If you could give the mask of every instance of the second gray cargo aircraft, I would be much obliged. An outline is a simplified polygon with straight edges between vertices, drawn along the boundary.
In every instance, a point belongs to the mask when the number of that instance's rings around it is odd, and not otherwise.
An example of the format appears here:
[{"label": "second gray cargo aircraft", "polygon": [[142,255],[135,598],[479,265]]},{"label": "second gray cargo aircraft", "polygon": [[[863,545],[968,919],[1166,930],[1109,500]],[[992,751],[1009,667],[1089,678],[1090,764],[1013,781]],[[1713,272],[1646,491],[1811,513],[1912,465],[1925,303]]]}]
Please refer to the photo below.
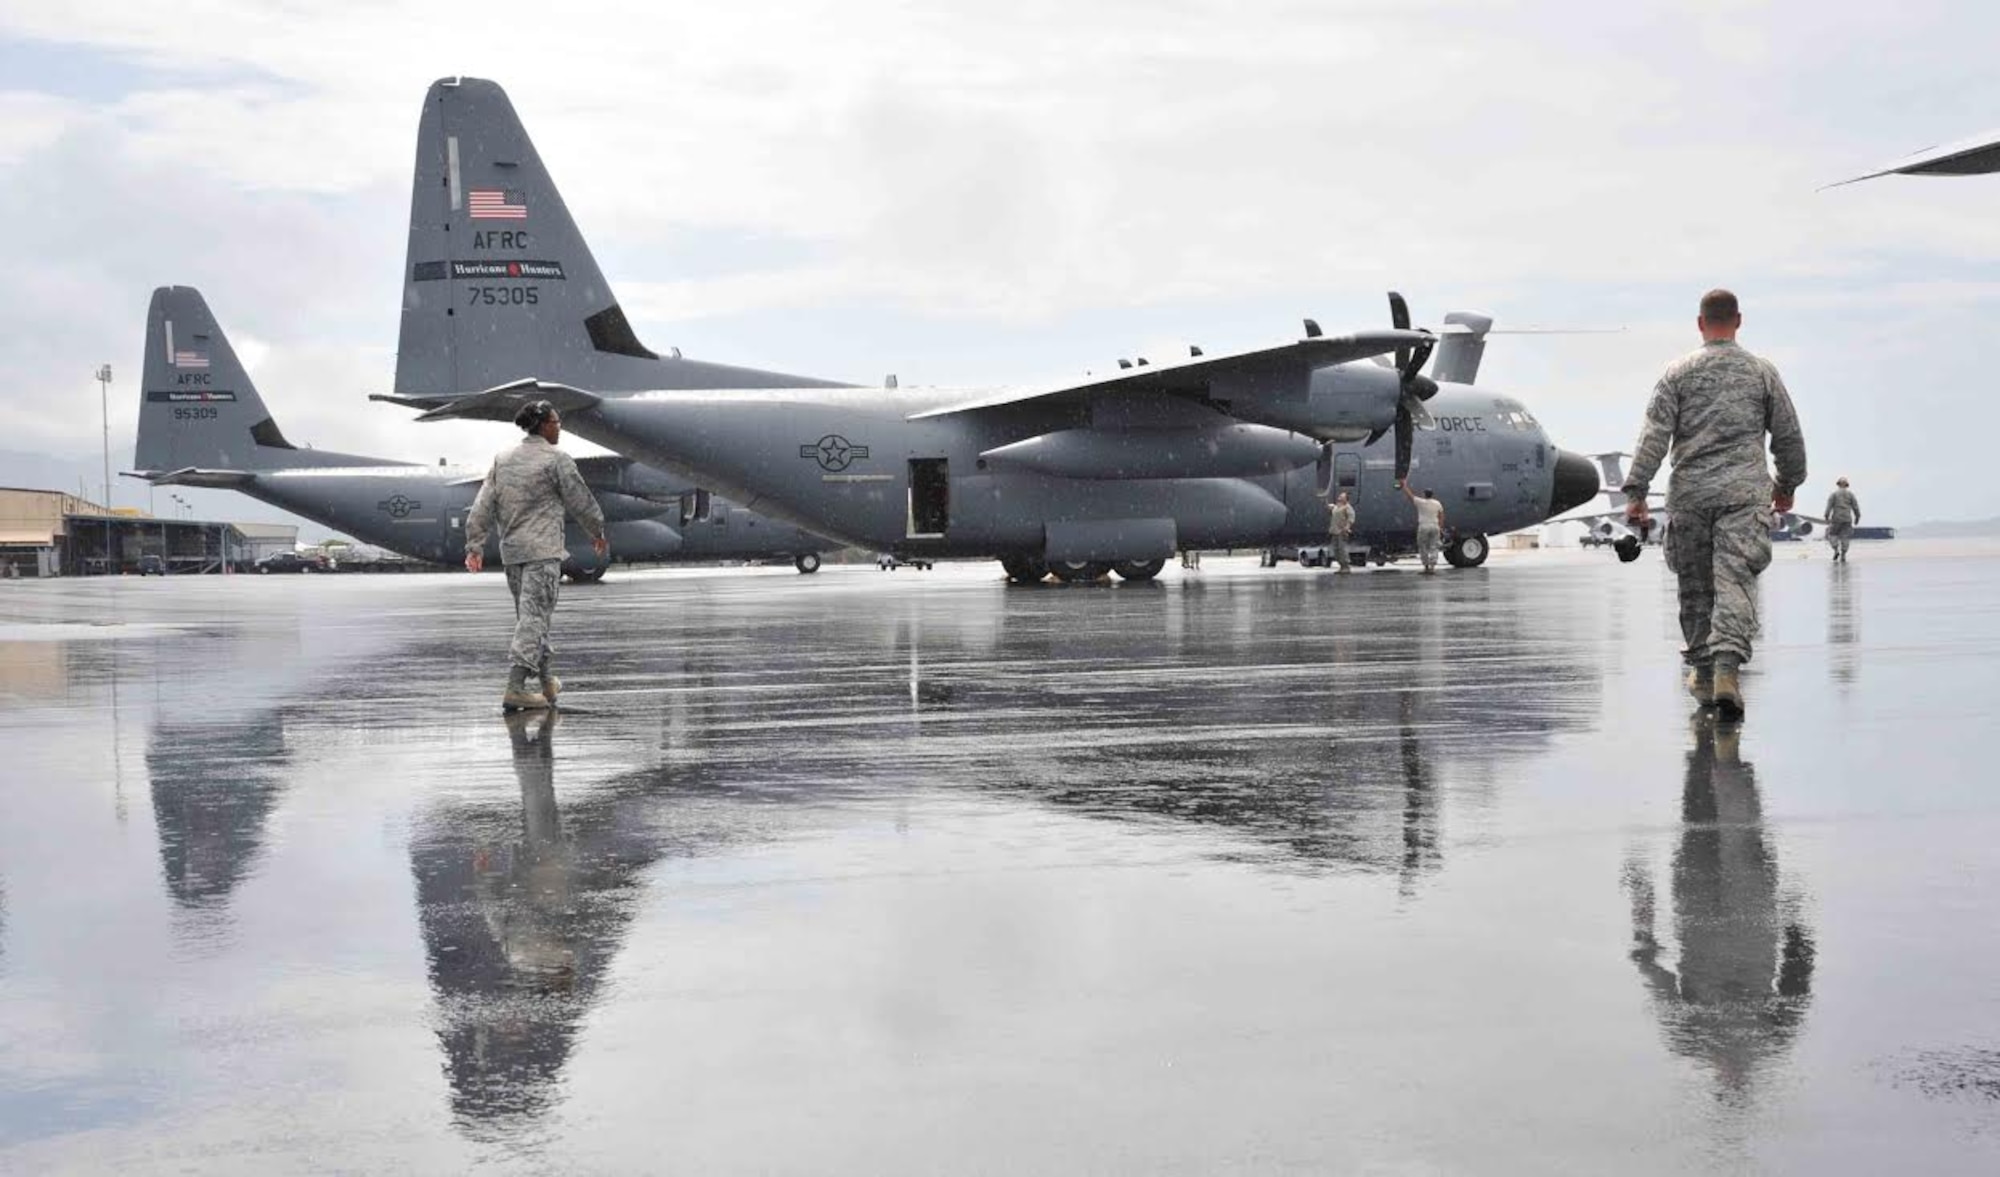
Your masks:
[{"label": "second gray cargo aircraft", "polygon": [[[134,474],[160,485],[229,488],[413,559],[456,565],[464,558],[464,518],[487,472],[487,466],[433,466],[301,448],[286,439],[200,293],[192,287],[156,288],[149,309]],[[631,563],[789,557],[802,573],[818,571],[822,551],[837,546],[785,523],[758,517],[660,471],[614,455],[580,458],[578,466],[605,511],[612,557]],[[577,582],[602,579],[607,568],[580,530],[570,525],[564,573]],[[498,538],[488,543],[487,559],[498,567]]]},{"label": "second gray cargo aircraft", "polygon": [[[395,395],[383,398],[428,410],[424,416],[510,419],[524,399],[550,398],[577,435],[714,487],[754,509],[849,543],[910,557],[997,555],[1013,580],[1151,578],[1175,550],[1296,545],[1325,537],[1328,492],[1347,487],[1361,513],[1365,542],[1407,551],[1415,514],[1394,487],[1405,471],[1447,503],[1457,564],[1484,559],[1487,535],[1532,525],[1587,501],[1597,490],[1596,468],[1584,457],[1556,450],[1518,402],[1472,388],[1489,321],[1463,315],[1440,336],[1412,329],[1397,297],[1392,328],[1327,337],[1308,319],[1304,338],[1275,347],[1154,364],[1121,362],[1117,374],[1047,387],[966,390],[866,388],[657,355],[639,343],[504,92],[491,81],[452,78],[429,88],[419,130]],[[1419,374],[1435,347],[1437,379]]]}]

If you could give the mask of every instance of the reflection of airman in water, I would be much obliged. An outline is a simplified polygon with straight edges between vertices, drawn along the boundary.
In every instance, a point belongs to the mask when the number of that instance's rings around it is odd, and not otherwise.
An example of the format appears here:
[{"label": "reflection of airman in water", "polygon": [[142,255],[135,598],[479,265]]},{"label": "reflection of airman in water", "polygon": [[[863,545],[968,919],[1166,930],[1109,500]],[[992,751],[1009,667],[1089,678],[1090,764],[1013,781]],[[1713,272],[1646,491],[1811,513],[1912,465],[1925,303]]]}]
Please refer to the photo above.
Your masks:
[{"label": "reflection of airman in water", "polygon": [[1657,938],[1653,883],[1642,862],[1627,867],[1626,882],[1632,901],[1633,941],[1631,956],[1652,994],[1669,1047],[1676,1053],[1709,1064],[1718,1082],[1718,1094],[1732,1102],[1744,1099],[1759,1067],[1779,1056],[1796,1035],[1807,1007],[1815,951],[1811,936],[1781,892],[1775,855],[1766,842],[1753,766],[1740,761],[1737,731],[1703,717],[1695,722],[1695,746],[1688,756],[1683,802],[1683,827],[1672,865],[1673,937],[1680,952],[1676,970],[1660,960],[1667,952]]},{"label": "reflection of airman in water", "polygon": [[1844,560],[1829,574],[1829,589],[1827,639],[1830,652],[1830,669],[1833,680],[1842,687],[1850,684],[1856,679],[1858,632],[1851,578]]},{"label": "reflection of airman in water", "polygon": [[510,967],[523,979],[546,991],[566,991],[573,983],[578,954],[566,935],[566,916],[574,906],[571,896],[571,848],[563,835],[554,789],[553,731],[558,713],[548,711],[529,716],[518,712],[507,716],[515,770],[522,796],[524,836],[504,876],[493,870],[490,860],[480,865],[480,890],[496,902],[486,906],[486,920]]}]

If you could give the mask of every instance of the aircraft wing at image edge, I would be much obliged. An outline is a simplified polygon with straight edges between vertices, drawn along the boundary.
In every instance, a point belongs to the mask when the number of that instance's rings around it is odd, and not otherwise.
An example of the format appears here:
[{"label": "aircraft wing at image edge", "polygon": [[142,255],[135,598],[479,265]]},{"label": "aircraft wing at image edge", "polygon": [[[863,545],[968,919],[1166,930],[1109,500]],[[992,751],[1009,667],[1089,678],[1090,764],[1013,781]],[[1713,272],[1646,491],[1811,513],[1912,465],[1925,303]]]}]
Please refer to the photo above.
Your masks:
[{"label": "aircraft wing at image edge", "polygon": [[1859,176],[1826,185],[1821,190],[1834,188],[1895,174],[1923,176],[1959,176],[1989,174],[2000,170],[2000,129],[1981,135],[1920,151],[1894,163]]}]

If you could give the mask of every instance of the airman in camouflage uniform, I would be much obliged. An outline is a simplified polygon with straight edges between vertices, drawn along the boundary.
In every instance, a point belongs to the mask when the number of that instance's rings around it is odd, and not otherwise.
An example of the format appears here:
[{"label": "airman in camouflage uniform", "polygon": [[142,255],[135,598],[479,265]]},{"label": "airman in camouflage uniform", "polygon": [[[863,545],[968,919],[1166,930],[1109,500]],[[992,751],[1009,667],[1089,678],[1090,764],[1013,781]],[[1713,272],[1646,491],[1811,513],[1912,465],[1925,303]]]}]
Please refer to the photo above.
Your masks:
[{"label": "airman in camouflage uniform", "polygon": [[1356,521],[1356,512],[1350,502],[1347,492],[1341,491],[1334,502],[1329,505],[1329,538],[1333,556],[1338,566],[1338,573],[1351,573],[1349,547],[1352,530]]},{"label": "airman in camouflage uniform", "polygon": [[1844,477],[1837,480],[1837,488],[1829,497],[1825,509],[1828,531],[1827,537],[1835,562],[1846,563],[1855,524],[1860,521],[1861,515],[1857,497],[1850,491],[1848,480]]},{"label": "airman in camouflage uniform", "polygon": [[[1703,297],[1698,322],[1704,346],[1670,365],[1656,386],[1623,490],[1628,498],[1627,514],[1635,523],[1647,520],[1646,496],[1651,480],[1671,449],[1674,468],[1666,504],[1670,514],[1664,550],[1676,576],[1690,692],[1705,705],[1712,703],[1727,717],[1741,716],[1743,705],[1737,671],[1750,657],[1758,627],[1756,578],[1770,562],[1772,511],[1791,511],[1796,489],[1806,478],[1806,448],[1794,405],[1775,367],[1734,342],[1742,321],[1735,295],[1716,289]],[[1763,458],[1766,436],[1777,470],[1775,484]]]},{"label": "airman in camouflage uniform", "polygon": [[[547,400],[525,405],[515,420],[527,435],[519,445],[497,456],[468,514],[465,533],[466,567],[475,573],[482,569],[486,539],[498,522],[500,553],[518,619],[510,649],[510,675],[502,706],[509,711],[553,706],[562,685],[550,670],[552,651],[547,637],[557,602],[563,560],[568,556],[564,536],[565,514],[574,517],[591,538],[599,558],[609,556],[602,513],[572,458],[555,447],[560,437],[560,416]],[[534,677],[536,690],[529,689],[528,678]]]}]

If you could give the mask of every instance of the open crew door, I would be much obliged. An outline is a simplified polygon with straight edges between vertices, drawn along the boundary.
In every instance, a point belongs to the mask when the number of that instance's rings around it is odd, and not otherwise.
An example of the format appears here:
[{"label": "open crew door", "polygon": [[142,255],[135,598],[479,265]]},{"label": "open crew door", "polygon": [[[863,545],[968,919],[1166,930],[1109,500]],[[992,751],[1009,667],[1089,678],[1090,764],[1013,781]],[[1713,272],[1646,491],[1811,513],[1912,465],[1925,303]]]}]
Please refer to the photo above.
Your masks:
[{"label": "open crew door", "polygon": [[942,538],[948,528],[950,499],[948,461],[944,458],[914,458],[909,460],[909,505],[907,538]]},{"label": "open crew door", "polygon": [[1357,492],[1361,469],[1361,456],[1354,452],[1342,452],[1336,454],[1333,461],[1333,476],[1328,488],[1329,497],[1336,496],[1340,491]]}]

